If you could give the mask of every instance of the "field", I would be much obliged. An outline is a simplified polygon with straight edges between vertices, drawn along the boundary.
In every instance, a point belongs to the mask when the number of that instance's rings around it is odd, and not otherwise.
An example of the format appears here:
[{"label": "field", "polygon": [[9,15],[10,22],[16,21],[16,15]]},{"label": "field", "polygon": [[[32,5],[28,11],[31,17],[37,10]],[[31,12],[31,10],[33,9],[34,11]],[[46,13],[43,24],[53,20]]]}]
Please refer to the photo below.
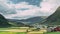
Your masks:
[{"label": "field", "polygon": [[[0,34],[28,34],[25,32],[23,30],[25,29],[20,29],[20,28],[0,28]],[[22,31],[19,30],[22,30]],[[23,32],[22,31],[23,31]]]},{"label": "field", "polygon": [[[2,32],[1,30],[0,34],[28,34],[25,32]],[[60,32],[51,32],[49,33],[45,33],[48,34],[60,34]]]},{"label": "field", "polygon": [[24,28],[26,27],[22,28],[18,27],[20,28],[0,28],[0,34],[60,34],[60,32],[51,32],[47,33],[46,31],[46,33],[42,32],[44,30],[40,31],[31,31],[29,32],[25,31],[29,28]]},{"label": "field", "polygon": [[60,34],[60,32],[51,32],[49,33],[45,33],[48,34]]},{"label": "field", "polygon": [[26,32],[2,32],[1,30],[0,34],[26,34]]}]

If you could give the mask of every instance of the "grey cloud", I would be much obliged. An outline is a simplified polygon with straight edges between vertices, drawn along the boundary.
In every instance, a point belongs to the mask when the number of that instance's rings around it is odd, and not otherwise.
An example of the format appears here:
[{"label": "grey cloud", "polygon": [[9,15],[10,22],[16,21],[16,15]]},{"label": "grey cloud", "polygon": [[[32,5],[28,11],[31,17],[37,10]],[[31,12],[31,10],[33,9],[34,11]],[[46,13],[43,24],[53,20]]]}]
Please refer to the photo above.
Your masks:
[{"label": "grey cloud", "polygon": [[16,13],[15,9],[12,8],[10,9],[6,2],[0,1],[0,13],[2,13],[4,15],[11,14],[15,14]]}]

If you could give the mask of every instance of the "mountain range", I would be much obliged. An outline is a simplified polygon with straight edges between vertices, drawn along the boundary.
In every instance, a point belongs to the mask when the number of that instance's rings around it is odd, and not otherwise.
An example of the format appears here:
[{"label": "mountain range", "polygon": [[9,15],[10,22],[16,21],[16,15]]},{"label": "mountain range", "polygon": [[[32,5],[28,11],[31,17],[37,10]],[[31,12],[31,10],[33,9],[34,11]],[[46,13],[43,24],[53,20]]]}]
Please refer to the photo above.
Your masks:
[{"label": "mountain range", "polygon": [[51,15],[49,17],[45,16],[39,16],[26,19],[19,20],[17,19],[5,19],[5,17],[4,16],[0,14],[0,27],[9,26],[9,25],[22,26],[28,26],[32,24],[39,23],[37,24],[42,24],[47,25],[45,24],[52,25],[60,25],[60,7],[58,7],[56,11]]},{"label": "mountain range", "polygon": [[44,19],[39,16],[36,17],[34,17],[26,19],[19,20],[15,19],[8,19],[8,21],[16,22],[20,22],[24,24],[28,25],[40,22]]}]

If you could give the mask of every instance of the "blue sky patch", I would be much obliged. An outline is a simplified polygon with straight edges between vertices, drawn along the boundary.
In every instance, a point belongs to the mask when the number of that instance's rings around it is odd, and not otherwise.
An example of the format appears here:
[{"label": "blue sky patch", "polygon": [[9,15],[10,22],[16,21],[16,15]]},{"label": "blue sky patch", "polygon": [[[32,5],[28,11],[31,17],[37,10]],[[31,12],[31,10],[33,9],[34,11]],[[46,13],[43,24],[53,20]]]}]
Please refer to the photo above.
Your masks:
[{"label": "blue sky patch", "polygon": [[39,3],[43,1],[41,0],[9,0],[13,2],[12,3],[16,4],[22,2],[28,2],[30,6],[31,5],[34,5],[39,6],[41,4]]}]

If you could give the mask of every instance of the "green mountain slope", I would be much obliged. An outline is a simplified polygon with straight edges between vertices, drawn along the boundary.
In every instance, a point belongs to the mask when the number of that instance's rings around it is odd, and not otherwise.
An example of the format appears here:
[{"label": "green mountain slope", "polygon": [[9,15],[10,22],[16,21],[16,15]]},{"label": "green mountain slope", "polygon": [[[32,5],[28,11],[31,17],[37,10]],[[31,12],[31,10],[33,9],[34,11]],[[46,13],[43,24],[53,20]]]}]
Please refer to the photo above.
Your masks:
[{"label": "green mountain slope", "polygon": [[6,19],[4,18],[5,17],[0,14],[0,27],[6,27],[10,26],[10,25]]},{"label": "green mountain slope", "polygon": [[47,18],[43,24],[47,24],[54,25],[60,25],[60,7],[58,7],[56,11],[54,12],[56,13],[54,13]]}]

